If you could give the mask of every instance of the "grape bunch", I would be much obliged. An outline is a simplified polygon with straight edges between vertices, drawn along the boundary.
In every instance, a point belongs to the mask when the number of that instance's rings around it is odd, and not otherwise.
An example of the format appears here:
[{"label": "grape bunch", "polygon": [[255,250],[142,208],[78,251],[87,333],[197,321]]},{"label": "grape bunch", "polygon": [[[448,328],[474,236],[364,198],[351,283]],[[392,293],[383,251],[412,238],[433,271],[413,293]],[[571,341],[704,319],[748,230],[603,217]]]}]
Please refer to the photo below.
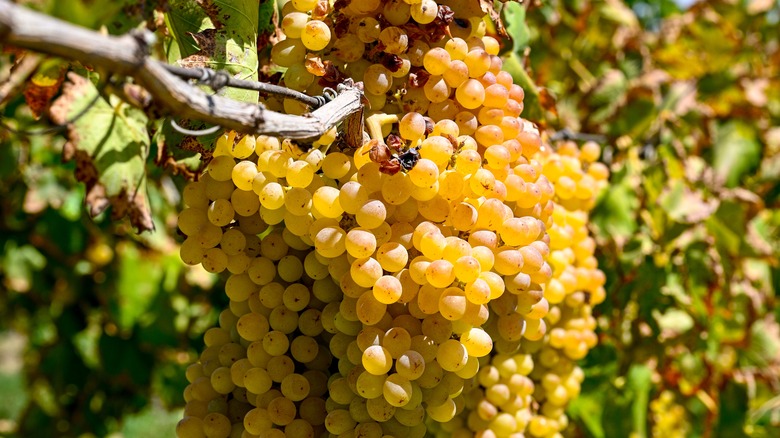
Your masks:
[{"label": "grape bunch", "polygon": [[585,357],[589,350],[597,344],[596,321],[592,314],[592,306],[600,303],[607,297],[604,288],[605,276],[598,268],[594,255],[595,243],[588,230],[588,213],[595,205],[595,195],[606,187],[609,172],[605,165],[596,161],[600,154],[600,147],[591,141],[579,148],[573,142],[563,142],[557,146],[555,153],[540,156],[544,174],[550,178],[555,189],[555,209],[553,215],[553,226],[549,229],[551,253],[548,260],[553,268],[553,276],[546,285],[545,296],[551,306],[544,320],[547,334],[543,339],[525,344],[524,350],[531,353],[536,366],[530,376],[536,385],[534,400],[541,406],[529,423],[529,434],[540,437],[554,435],[567,427],[568,419],[564,412],[568,402],[578,396],[584,376],[582,369],[577,366],[577,361]]},{"label": "grape bunch", "polygon": [[[179,437],[450,437],[554,437],[565,427],[564,406],[579,390],[582,374],[575,364],[596,342],[590,305],[604,299],[603,276],[596,266],[586,213],[608,174],[597,162],[598,145],[563,145],[556,151],[543,145],[539,132],[522,117],[524,92],[502,68],[498,40],[485,35],[486,23],[478,2],[421,0],[359,1],[291,0],[281,8],[281,27],[286,37],[272,48],[271,60],[284,69],[283,85],[314,95],[346,78],[362,82],[365,92],[367,141],[357,149],[349,148],[334,129],[305,149],[287,139],[226,133],[219,138],[203,176],[185,187],[178,227],[186,237],[180,248],[182,261],[228,277],[224,288],[231,305],[220,314],[219,326],[206,331],[200,360],[188,368],[184,417],[176,428]],[[264,105],[294,114],[308,111],[293,100],[268,98]]]},{"label": "grape bunch", "polygon": [[649,403],[652,422],[652,432],[653,436],[667,436],[673,438],[680,438],[689,436],[691,428],[686,413],[685,407],[676,401],[674,393],[668,390],[664,390],[653,400]]}]

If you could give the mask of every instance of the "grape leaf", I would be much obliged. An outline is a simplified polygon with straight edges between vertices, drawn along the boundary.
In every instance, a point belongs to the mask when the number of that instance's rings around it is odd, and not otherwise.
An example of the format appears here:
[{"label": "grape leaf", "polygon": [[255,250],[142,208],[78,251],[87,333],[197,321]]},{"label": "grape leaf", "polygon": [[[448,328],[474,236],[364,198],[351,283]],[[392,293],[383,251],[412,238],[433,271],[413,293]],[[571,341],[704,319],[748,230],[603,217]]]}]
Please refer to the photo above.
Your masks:
[{"label": "grape leaf", "polygon": [[614,173],[612,186],[592,212],[592,222],[597,225],[601,232],[612,237],[624,241],[636,233],[638,226],[636,219],[639,202],[636,189],[632,183],[631,176],[624,172]]},{"label": "grape leaf", "polygon": [[122,2],[113,0],[51,0],[48,6],[49,14],[53,16],[78,25],[93,29],[97,29],[102,25],[108,23],[121,9],[123,5]]},{"label": "grape leaf", "polygon": [[[260,0],[258,10],[258,29],[261,37],[265,36],[266,37],[276,31],[276,22],[274,18],[276,7],[275,1],[271,0]],[[262,45],[258,48],[262,49]]]},{"label": "grape leaf", "polygon": [[702,192],[693,190],[688,187],[680,180],[672,180],[661,195],[658,204],[669,216],[672,220],[684,223],[695,223],[707,219],[719,206],[719,199],[704,199]]},{"label": "grape leaf", "polygon": [[530,30],[526,22],[525,6],[518,3],[506,3],[501,11],[507,31],[512,40],[513,44],[512,51],[516,53],[522,53],[528,45],[530,38]]},{"label": "grape leaf", "polygon": [[657,309],[654,309],[652,313],[660,328],[666,332],[665,334],[667,338],[677,336],[686,332],[694,327],[694,320],[686,311],[679,309],[672,308],[663,313]]},{"label": "grape leaf", "polygon": [[45,111],[51,100],[57,93],[65,77],[65,74],[68,64],[60,59],[50,59],[43,62],[36,72],[25,86],[24,91],[25,100],[33,113],[33,117],[37,119]]},{"label": "grape leaf", "polygon": [[[121,330],[130,331],[148,311],[151,304],[162,291],[160,287],[164,271],[160,269],[155,269],[155,265],[159,265],[161,260],[148,258],[142,254],[134,247],[128,246],[123,253],[120,261],[118,282],[116,292],[111,296],[109,308],[114,319]],[[136,274],[144,271],[148,275],[140,276]]]},{"label": "grape leaf", "polygon": [[721,400],[716,432],[717,436],[738,438],[752,436],[747,434],[744,426],[747,413],[749,409],[748,402],[748,394],[745,385],[739,385],[732,381],[727,381],[725,387],[722,391],[720,399]]},{"label": "grape leaf", "polygon": [[[235,77],[242,79],[256,80],[258,73],[257,39],[259,12],[258,2],[234,2],[226,0],[173,0],[165,21],[178,44],[182,60],[168,59],[172,62],[177,61],[182,65],[188,67],[206,67],[226,71]],[[259,96],[256,91],[232,88],[226,88],[218,93],[226,97],[246,102],[256,102]]]},{"label": "grape leaf", "polygon": [[621,2],[616,1],[606,1],[605,4],[601,5],[600,15],[606,19],[631,28],[637,28],[639,24],[637,17],[629,7]]},{"label": "grape leaf", "polygon": [[[87,186],[86,202],[89,214],[94,217],[112,205],[112,217],[117,218],[127,216],[139,232],[154,229],[146,188],[146,173],[145,164],[150,148],[150,141],[146,127],[147,119],[144,113],[113,96],[108,101],[98,95],[98,91],[89,80],[74,73],[69,73],[61,95],[50,108],[50,116],[55,123],[67,124],[67,142],[63,151],[64,160],[76,159],[76,178]],[[74,122],[70,121],[91,105],[85,114]]]},{"label": "grape leaf", "polygon": [[[242,79],[257,80],[259,68],[257,49],[258,28],[261,10],[257,2],[233,2],[225,0],[171,0],[169,9],[165,16],[166,24],[174,40],[166,49],[168,61],[189,68],[203,67],[226,71],[233,76]],[[196,145],[194,149],[209,150],[219,134],[197,137],[185,136],[174,130],[166,123],[157,139],[158,145],[164,148],[169,156],[176,146],[185,142]],[[217,93],[231,99],[254,103],[258,101],[258,95],[256,91],[235,88],[224,88]],[[196,130],[204,126],[198,122],[190,123],[178,119],[179,124]],[[264,6],[262,10],[266,19],[268,14],[268,7]],[[172,157],[177,161],[182,157]],[[259,27],[265,28],[266,23]]]},{"label": "grape leaf", "polygon": [[650,368],[642,364],[633,364],[629,370],[627,377],[627,389],[633,392],[632,415],[633,425],[633,429],[639,437],[646,437],[647,433],[646,428],[648,407],[649,403],[649,395],[652,389],[652,372]]},{"label": "grape leaf", "polygon": [[170,8],[165,15],[165,22],[176,44],[175,45],[177,50],[173,53],[169,51],[168,56],[171,63],[177,61],[179,57],[183,58],[197,53],[200,50],[195,39],[189,36],[212,26],[205,14],[193,0],[170,0],[169,3]]},{"label": "grape leaf", "polygon": [[138,27],[140,23],[146,22],[148,27],[151,29],[157,28],[154,24],[155,14],[155,9],[162,10],[166,7],[166,0],[124,0],[118,1],[114,0],[113,3],[117,3],[122,7],[120,12],[112,16],[106,26],[110,33],[115,34],[119,34],[127,32],[132,29]]},{"label": "grape leaf", "polygon": [[46,258],[34,247],[30,245],[19,246],[15,241],[8,241],[3,248],[3,255],[0,259],[0,267],[4,275],[2,282],[3,286],[11,291],[20,292],[28,292],[32,285],[34,273],[43,269],[46,265]]},{"label": "grape leaf", "polygon": [[737,120],[733,120],[716,127],[713,149],[713,167],[717,175],[724,179],[726,187],[734,187],[738,185],[743,176],[753,172],[758,167],[761,157],[761,146],[756,137],[755,130],[746,123]]},{"label": "grape leaf", "polygon": [[568,412],[573,421],[579,422],[589,435],[595,438],[605,438],[605,433],[601,423],[604,415],[604,400],[606,396],[605,388],[600,387],[598,391],[584,392],[578,397],[572,399],[568,408]]},{"label": "grape leaf", "polygon": [[145,385],[149,383],[151,379],[151,373],[153,368],[154,358],[149,352],[145,351],[137,346],[135,336],[128,339],[116,336],[112,336],[105,333],[99,338],[98,347],[102,366],[105,371],[117,378],[131,382],[135,385]]},{"label": "grape leaf", "polygon": [[511,53],[504,61],[504,69],[511,74],[514,83],[520,85],[525,92],[523,117],[535,123],[540,123],[544,121],[544,111],[542,107],[540,94],[539,90],[531,78],[526,71],[522,61],[517,53]]}]

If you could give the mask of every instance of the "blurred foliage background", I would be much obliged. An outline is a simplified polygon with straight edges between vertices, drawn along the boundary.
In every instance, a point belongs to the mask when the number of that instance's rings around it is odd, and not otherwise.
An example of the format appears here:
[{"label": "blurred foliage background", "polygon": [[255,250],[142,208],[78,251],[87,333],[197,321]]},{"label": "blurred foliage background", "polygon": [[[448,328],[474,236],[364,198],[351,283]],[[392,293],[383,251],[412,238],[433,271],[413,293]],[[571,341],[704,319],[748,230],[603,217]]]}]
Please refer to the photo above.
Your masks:
[{"label": "blurred foliage background", "polygon": [[[600,265],[607,275],[608,299],[594,310],[599,316],[600,344],[583,362],[588,378],[581,397],[570,405],[570,436],[584,437],[771,437],[780,435],[780,309],[777,305],[780,266],[780,4],[775,0],[648,1],[545,0],[505,5],[502,15],[512,40],[505,42],[506,66],[527,92],[525,116],[547,129],[552,139],[582,140],[596,134],[604,146],[602,160],[612,168],[612,182],[593,215],[593,231],[598,240]],[[158,166],[156,143],[152,142],[145,174],[156,231],[136,235],[128,222],[111,220],[106,214],[90,220],[83,206],[85,189],[73,176],[74,166],[60,160],[64,139],[58,135],[23,135],[0,131],[0,436],[171,436],[183,402],[184,370],[202,346],[201,334],[216,322],[217,312],[225,306],[224,295],[208,291],[222,286],[218,278],[179,262],[175,221],[183,179]],[[123,17],[116,33],[154,16],[153,9],[168,2],[126,0],[96,16],[94,1],[51,2],[50,13],[95,28]],[[5,103],[0,114],[18,128],[44,127],[20,95]],[[10,56],[4,55],[2,66],[7,73]]]},{"label": "blurred foliage background", "polygon": [[773,1],[710,1],[694,3],[684,10],[673,1],[570,1],[547,1],[526,11],[530,35],[527,62],[533,82],[544,86],[555,102],[541,108],[549,130],[604,135],[607,146],[602,157],[613,169],[610,187],[593,213],[601,269],[608,275],[607,300],[598,308],[601,344],[585,358],[587,390],[570,408],[580,435],[598,437],[641,436],[780,436],[780,339],[778,299],[780,226],[780,4]]}]

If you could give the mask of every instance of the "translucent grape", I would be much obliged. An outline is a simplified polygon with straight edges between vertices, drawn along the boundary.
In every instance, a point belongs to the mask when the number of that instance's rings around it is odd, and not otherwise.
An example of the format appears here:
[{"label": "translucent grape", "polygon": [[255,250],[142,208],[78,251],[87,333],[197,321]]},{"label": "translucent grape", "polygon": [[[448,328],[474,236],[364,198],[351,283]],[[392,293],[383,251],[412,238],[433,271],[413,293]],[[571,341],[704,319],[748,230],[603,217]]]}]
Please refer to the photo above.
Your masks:
[{"label": "translucent grape", "polygon": [[308,15],[302,12],[292,12],[287,14],[283,17],[281,25],[285,35],[289,38],[300,38],[304,28],[309,20]]},{"label": "translucent grape", "polygon": [[383,394],[386,401],[391,405],[397,407],[402,407],[409,403],[412,395],[412,385],[408,379],[396,373],[395,373],[388,376],[384,383],[383,390]]},{"label": "translucent grape", "polygon": [[406,265],[408,261],[408,253],[405,247],[401,243],[395,242],[388,242],[379,247],[376,252],[376,258],[383,270],[393,273],[402,270]]},{"label": "translucent grape", "polygon": [[456,97],[459,104],[468,109],[474,109],[482,105],[485,99],[485,90],[483,85],[478,81],[474,79],[468,79],[457,87],[456,92]]},{"label": "translucent grape", "polygon": [[375,375],[383,375],[387,373],[393,365],[392,357],[387,349],[378,345],[371,345],[363,353],[362,364],[366,371]]},{"label": "translucent grape", "polygon": [[364,72],[363,79],[364,85],[366,92],[376,95],[384,94],[389,90],[392,84],[392,77],[391,73],[387,68],[380,64],[373,64]]},{"label": "translucent grape", "polygon": [[377,280],[374,284],[372,290],[374,297],[380,302],[384,304],[391,304],[399,300],[403,292],[401,283],[397,278],[388,275],[384,275]]},{"label": "translucent grape", "polygon": [[331,37],[331,31],[327,24],[318,20],[312,20],[307,22],[301,33],[301,40],[306,48],[313,51],[318,51],[324,49],[329,44]]},{"label": "translucent grape", "polygon": [[396,55],[404,53],[408,46],[408,36],[400,27],[391,26],[383,29],[380,33],[378,38],[387,53],[396,54]]},{"label": "translucent grape", "polygon": [[412,4],[410,10],[412,19],[418,23],[423,24],[431,23],[436,17],[438,13],[438,4],[433,0],[422,0],[420,3]]},{"label": "translucent grape", "polygon": [[421,114],[414,112],[409,112],[403,116],[399,123],[399,132],[404,139],[413,141],[422,138],[425,133],[425,120]]},{"label": "translucent grape", "polygon": [[305,58],[307,47],[302,43],[300,39],[294,38],[288,38],[274,45],[271,50],[271,59],[276,64],[285,67],[289,67],[296,64],[302,64]]},{"label": "translucent grape", "polygon": [[355,258],[361,258],[370,257],[376,249],[376,238],[374,234],[369,231],[360,228],[356,228],[349,231],[346,236],[345,246],[348,253]]},{"label": "translucent grape", "polygon": [[451,60],[450,55],[444,48],[434,47],[424,54],[423,63],[424,68],[432,75],[443,75],[448,68]]}]

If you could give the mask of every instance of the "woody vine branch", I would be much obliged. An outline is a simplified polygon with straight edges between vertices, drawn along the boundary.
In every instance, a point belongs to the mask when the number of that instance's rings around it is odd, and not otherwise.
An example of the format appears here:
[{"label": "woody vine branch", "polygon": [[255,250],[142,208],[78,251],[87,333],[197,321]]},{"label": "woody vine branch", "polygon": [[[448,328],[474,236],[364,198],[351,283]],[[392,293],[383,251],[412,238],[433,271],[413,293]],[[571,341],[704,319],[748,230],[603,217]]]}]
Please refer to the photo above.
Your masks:
[{"label": "woody vine branch", "polygon": [[357,87],[348,84],[340,87],[337,97],[304,116],[289,115],[267,110],[260,105],[242,102],[216,95],[209,94],[179,77],[176,69],[149,56],[148,49],[155,39],[149,31],[136,31],[120,36],[104,35],[25,8],[6,0],[0,0],[0,43],[6,44],[36,52],[78,61],[86,65],[102,68],[114,74],[128,77],[148,92],[156,104],[169,114],[200,121],[245,133],[275,135],[303,141],[316,139],[330,129],[362,109],[361,97],[363,92]]}]

